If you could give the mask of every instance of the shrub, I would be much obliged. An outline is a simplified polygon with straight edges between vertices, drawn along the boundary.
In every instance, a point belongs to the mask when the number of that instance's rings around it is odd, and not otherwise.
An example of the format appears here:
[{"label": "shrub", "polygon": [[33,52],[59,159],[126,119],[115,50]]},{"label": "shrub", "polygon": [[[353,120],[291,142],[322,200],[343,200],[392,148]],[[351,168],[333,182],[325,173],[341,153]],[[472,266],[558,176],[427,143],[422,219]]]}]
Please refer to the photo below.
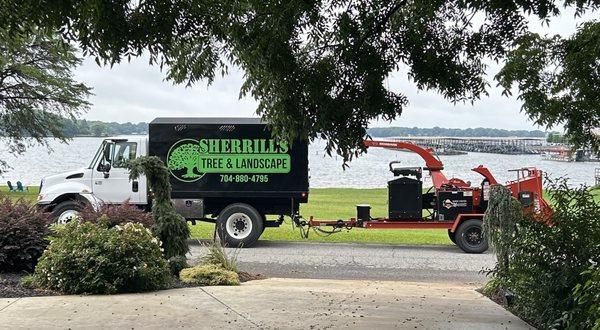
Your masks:
[{"label": "shrub", "polygon": [[168,261],[171,272],[174,275],[178,277],[182,269],[190,267],[189,266],[187,262],[187,258],[184,256],[173,256],[175,257],[171,257]]},{"label": "shrub", "polygon": [[600,330],[600,265],[595,265],[582,273],[583,277],[583,282],[576,285],[573,291],[573,295],[575,304],[574,308],[570,311],[565,313],[565,317],[559,324],[569,328],[578,329],[589,329]]},{"label": "shrub", "polygon": [[36,284],[35,277],[31,274],[30,274],[21,278],[20,283],[22,287],[32,289],[36,288]]},{"label": "shrub", "polygon": [[167,259],[176,256],[185,256],[189,250],[187,244],[187,240],[190,235],[190,231],[185,219],[176,213],[171,198],[171,187],[169,179],[169,170],[161,160],[155,156],[143,156],[128,162],[126,166],[130,171],[130,180],[136,180],[141,174],[145,174],[148,184],[154,195],[154,199],[152,209],[155,221],[155,225],[153,228],[154,233],[163,242],[164,250],[164,254]]},{"label": "shrub", "polygon": [[46,238],[49,233],[49,225],[51,221],[50,217],[36,208],[36,206],[23,200],[19,200],[13,203],[8,197],[0,197],[0,270],[10,271],[29,270],[33,270],[39,258],[45,249],[48,243]]},{"label": "shrub", "polygon": [[224,269],[218,265],[210,264],[202,264],[194,267],[181,270],[180,277],[181,281],[188,284],[208,286],[221,285],[240,285],[239,277],[237,273],[229,270]]},{"label": "shrub", "polygon": [[108,220],[109,227],[113,227],[117,225],[123,225],[129,222],[142,224],[145,228],[152,228],[154,225],[154,220],[152,214],[142,210],[136,206],[126,202],[127,203],[114,205],[108,204],[103,204],[98,208],[96,209],[89,204],[80,212],[79,217],[82,222],[97,222],[104,214]]},{"label": "shrub", "polygon": [[171,278],[167,262],[163,257],[159,242],[148,229],[139,224],[128,223],[122,226],[118,225],[112,228],[103,223],[97,223],[73,221],[63,226],[56,227],[56,235],[40,259],[34,273],[36,284],[44,288],[71,294],[86,293],[94,293],[107,294],[121,292],[134,292],[160,289],[169,286]]},{"label": "shrub", "polygon": [[234,252],[234,255],[230,257],[225,250],[217,235],[217,239],[207,245],[208,253],[201,258],[201,264],[212,264],[217,265],[224,269],[232,271],[238,273],[237,260],[237,256]]},{"label": "shrub", "polygon": [[[497,248],[498,263],[492,271],[493,279],[493,286],[500,290],[513,293],[514,297],[509,308],[517,314],[540,328],[563,327],[564,315],[576,306],[576,298],[573,294],[575,287],[587,283],[586,272],[589,268],[600,263],[600,205],[593,198],[585,187],[571,188],[563,181],[550,182],[549,196],[554,205],[551,225],[536,221],[531,216],[516,209],[519,205],[506,199],[511,199],[510,194],[500,193],[504,188],[500,187],[492,190],[489,207],[485,218],[486,234]],[[500,210],[499,205],[504,205],[506,210]],[[504,199],[504,203],[497,200]]]}]

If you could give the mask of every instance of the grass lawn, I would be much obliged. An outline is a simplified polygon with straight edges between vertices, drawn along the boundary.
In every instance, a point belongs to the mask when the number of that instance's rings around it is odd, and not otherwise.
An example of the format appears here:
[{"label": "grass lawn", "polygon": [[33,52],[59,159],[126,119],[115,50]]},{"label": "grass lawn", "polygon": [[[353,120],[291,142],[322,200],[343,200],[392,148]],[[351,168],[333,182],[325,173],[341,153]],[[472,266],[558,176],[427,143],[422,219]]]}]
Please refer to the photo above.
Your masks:
[{"label": "grass lawn", "polygon": [[25,199],[29,201],[34,202],[36,201],[39,190],[39,186],[34,186],[28,187],[28,190],[24,192],[9,192],[9,190],[7,186],[0,186],[0,194],[8,196],[10,199],[15,201],[21,198]]}]

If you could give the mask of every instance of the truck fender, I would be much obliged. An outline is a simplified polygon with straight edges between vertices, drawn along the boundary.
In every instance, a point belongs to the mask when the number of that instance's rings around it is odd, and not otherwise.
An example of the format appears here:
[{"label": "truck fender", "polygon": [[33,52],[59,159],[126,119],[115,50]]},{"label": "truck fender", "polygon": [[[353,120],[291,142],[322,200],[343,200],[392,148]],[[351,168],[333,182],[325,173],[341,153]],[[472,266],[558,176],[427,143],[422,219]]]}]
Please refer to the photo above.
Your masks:
[{"label": "truck fender", "polygon": [[451,233],[455,233],[459,225],[463,222],[470,219],[478,219],[482,220],[484,215],[485,214],[459,214],[453,224],[450,230]]},{"label": "truck fender", "polygon": [[37,202],[40,204],[45,204],[53,206],[66,200],[79,200],[85,203],[88,203],[96,209],[102,203],[92,194],[92,190],[89,186],[79,182],[65,182],[53,186],[42,194]]}]

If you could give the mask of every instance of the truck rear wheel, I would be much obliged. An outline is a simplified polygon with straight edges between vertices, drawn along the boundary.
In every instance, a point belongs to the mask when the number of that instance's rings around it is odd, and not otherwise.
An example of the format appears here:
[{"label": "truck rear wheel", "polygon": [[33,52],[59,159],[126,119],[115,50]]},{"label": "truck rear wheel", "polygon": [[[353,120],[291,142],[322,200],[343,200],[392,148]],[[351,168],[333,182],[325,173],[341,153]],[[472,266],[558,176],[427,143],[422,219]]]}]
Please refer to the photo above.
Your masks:
[{"label": "truck rear wheel", "polygon": [[60,203],[53,208],[52,213],[52,217],[56,223],[60,224],[64,224],[72,220],[79,215],[83,208],[83,206],[80,202],[71,200],[67,200]]},{"label": "truck rear wheel", "polygon": [[479,219],[470,219],[461,223],[457,229],[455,235],[456,244],[466,253],[481,253],[485,252],[488,248],[488,244],[487,240],[483,234],[483,221]]},{"label": "truck rear wheel", "polygon": [[236,203],[228,206],[220,213],[217,222],[217,232],[222,244],[228,247],[250,247],[258,240],[264,229],[263,217],[257,210],[248,204]]}]

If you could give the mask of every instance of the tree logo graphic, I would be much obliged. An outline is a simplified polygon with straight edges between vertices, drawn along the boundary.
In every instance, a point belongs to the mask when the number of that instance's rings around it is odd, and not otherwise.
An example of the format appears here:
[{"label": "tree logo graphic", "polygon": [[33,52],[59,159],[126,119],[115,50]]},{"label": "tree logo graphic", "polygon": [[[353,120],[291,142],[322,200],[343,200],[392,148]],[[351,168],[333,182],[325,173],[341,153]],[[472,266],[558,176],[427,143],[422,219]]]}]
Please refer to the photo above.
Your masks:
[{"label": "tree logo graphic", "polygon": [[179,141],[172,146],[167,155],[167,166],[172,175],[179,180],[185,182],[193,182],[199,180],[205,174],[197,172],[199,163],[201,150],[198,142],[192,139],[185,139]]}]

